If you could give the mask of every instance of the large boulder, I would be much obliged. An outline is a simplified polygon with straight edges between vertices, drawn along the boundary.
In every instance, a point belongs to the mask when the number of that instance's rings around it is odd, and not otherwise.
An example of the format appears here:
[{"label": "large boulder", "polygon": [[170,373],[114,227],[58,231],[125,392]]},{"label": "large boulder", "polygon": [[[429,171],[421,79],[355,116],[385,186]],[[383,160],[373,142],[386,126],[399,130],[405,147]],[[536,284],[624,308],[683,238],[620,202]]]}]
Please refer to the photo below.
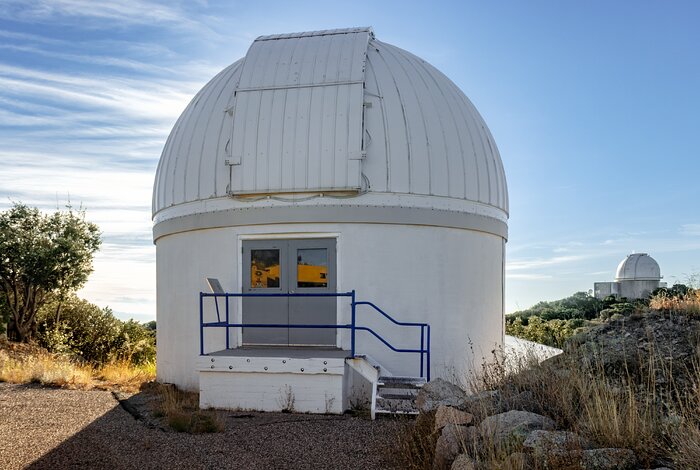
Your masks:
[{"label": "large boulder", "polygon": [[633,451],[628,449],[610,448],[586,450],[580,452],[579,465],[588,470],[628,470],[635,469],[637,465],[637,459]]},{"label": "large boulder", "polygon": [[442,379],[435,379],[424,385],[420,390],[416,398],[416,405],[420,412],[426,413],[435,410],[441,405],[450,406],[462,410],[465,408],[467,397],[466,393],[456,385]]},{"label": "large boulder", "polygon": [[437,431],[443,428],[448,424],[467,425],[471,424],[474,418],[472,414],[465,412],[453,407],[444,405],[440,405],[437,409],[435,416],[434,430]]},{"label": "large boulder", "polygon": [[465,454],[459,454],[453,462],[449,470],[477,470],[477,464],[469,455]]},{"label": "large boulder", "polygon": [[572,451],[590,449],[591,443],[577,434],[572,432],[562,431],[534,430],[528,434],[523,443],[524,449],[538,455],[550,455],[548,454],[560,455]]},{"label": "large boulder", "polygon": [[469,442],[474,439],[474,433],[476,428],[452,424],[445,425],[439,438],[436,444],[433,469],[438,470],[449,469],[456,457],[463,452]]},{"label": "large boulder", "polygon": [[485,418],[480,425],[480,431],[482,435],[487,436],[491,438],[494,446],[504,448],[522,443],[530,432],[536,430],[554,430],[555,424],[550,418],[537,414],[525,411],[513,410]]}]

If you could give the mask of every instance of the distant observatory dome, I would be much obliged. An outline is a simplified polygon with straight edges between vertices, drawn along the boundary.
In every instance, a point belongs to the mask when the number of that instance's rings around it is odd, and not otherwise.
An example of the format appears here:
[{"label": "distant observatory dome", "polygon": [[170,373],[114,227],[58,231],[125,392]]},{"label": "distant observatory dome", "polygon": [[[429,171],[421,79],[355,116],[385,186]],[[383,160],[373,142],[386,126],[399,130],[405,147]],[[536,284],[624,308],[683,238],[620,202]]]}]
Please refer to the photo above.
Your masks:
[{"label": "distant observatory dome", "polygon": [[657,281],[661,279],[660,269],[659,265],[652,257],[645,253],[637,253],[629,255],[619,263],[616,273],[616,281],[634,280]]}]

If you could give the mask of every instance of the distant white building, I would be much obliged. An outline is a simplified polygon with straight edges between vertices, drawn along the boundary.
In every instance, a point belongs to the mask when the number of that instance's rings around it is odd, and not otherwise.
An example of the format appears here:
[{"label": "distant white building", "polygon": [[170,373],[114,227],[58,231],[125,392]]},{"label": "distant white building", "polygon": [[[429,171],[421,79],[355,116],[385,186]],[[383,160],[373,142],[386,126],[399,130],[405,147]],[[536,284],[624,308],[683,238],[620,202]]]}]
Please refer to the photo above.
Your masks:
[{"label": "distant white building", "polygon": [[645,253],[635,253],[629,255],[619,263],[616,273],[615,281],[611,282],[598,282],[594,283],[594,291],[595,297],[601,300],[608,296],[612,295],[629,299],[640,299],[648,297],[655,289],[666,286],[666,282],[661,282],[662,278],[659,265],[652,257]]}]

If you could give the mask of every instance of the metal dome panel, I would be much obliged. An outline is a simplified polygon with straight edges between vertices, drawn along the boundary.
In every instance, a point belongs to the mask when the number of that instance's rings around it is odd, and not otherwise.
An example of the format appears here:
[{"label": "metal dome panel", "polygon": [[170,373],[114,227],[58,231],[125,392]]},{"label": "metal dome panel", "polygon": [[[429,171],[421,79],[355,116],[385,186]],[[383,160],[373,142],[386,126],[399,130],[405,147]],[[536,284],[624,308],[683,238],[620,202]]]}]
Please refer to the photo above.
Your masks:
[{"label": "metal dome panel", "polygon": [[363,87],[367,45],[372,34],[368,28],[258,38],[252,45],[246,56],[234,95],[233,112],[233,130],[229,163],[232,167],[230,194],[261,193],[265,194],[315,191],[356,190],[360,188],[360,161],[362,157]]}]

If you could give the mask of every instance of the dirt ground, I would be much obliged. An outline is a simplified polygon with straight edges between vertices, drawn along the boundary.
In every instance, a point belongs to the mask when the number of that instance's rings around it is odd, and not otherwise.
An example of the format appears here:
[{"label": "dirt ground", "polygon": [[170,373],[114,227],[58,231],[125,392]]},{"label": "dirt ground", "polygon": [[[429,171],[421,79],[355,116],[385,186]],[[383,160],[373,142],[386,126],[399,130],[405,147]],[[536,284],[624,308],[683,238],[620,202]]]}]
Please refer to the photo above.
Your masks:
[{"label": "dirt ground", "polygon": [[386,456],[405,423],[400,420],[385,419],[374,421],[361,417],[268,413],[225,413],[225,431],[221,433],[192,435],[163,430],[136,419],[122,408],[111,392],[55,389],[32,385],[16,385],[0,383],[0,468],[60,469],[68,468],[141,469],[159,468],[200,469],[230,468],[245,469],[368,469],[395,468]]}]

